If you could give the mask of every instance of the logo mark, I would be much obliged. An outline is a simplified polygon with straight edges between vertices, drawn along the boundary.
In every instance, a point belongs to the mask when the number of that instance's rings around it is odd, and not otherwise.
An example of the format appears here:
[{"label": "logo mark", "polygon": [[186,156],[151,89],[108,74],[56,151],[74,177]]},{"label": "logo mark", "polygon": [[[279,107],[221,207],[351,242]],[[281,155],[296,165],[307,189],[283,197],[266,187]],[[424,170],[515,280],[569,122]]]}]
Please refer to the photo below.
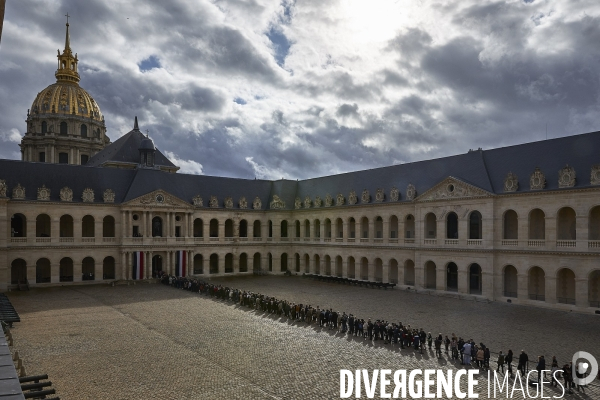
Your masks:
[{"label": "logo mark", "polygon": [[[584,386],[594,381],[594,380],[598,374],[599,367],[597,361],[590,353],[582,351],[577,351],[574,355],[572,359],[572,368],[573,380],[575,384]],[[577,374],[584,377],[581,378],[577,377]],[[585,361],[578,361],[582,359]]]}]

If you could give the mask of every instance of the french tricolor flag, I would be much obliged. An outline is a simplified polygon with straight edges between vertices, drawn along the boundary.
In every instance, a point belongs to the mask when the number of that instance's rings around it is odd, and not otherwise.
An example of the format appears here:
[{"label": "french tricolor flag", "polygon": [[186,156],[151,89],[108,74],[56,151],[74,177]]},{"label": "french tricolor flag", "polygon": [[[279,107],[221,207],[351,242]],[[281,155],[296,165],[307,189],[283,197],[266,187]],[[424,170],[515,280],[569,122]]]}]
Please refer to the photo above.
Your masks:
[{"label": "french tricolor flag", "polygon": [[133,255],[132,279],[135,280],[143,279],[144,275],[144,253],[142,252],[134,252]]},{"label": "french tricolor flag", "polygon": [[176,254],[176,276],[179,277],[184,277],[186,276],[187,256],[187,252],[185,251],[177,251]]}]

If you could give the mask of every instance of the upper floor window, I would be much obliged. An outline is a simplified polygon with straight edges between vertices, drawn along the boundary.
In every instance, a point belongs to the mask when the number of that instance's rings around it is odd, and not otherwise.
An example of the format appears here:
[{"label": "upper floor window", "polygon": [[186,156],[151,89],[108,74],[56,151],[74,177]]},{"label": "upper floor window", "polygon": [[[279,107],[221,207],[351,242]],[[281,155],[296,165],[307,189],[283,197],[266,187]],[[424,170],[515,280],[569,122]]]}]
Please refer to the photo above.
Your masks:
[{"label": "upper floor window", "polygon": [[47,132],[48,127],[47,126],[47,122],[45,121],[43,121],[41,127],[41,132],[42,134],[46,134]]},{"label": "upper floor window", "polygon": [[88,137],[87,131],[88,133],[87,126],[88,125],[82,124],[80,129],[81,133],[81,137],[86,138]]},{"label": "upper floor window", "polygon": [[60,135],[66,135],[68,134],[68,130],[67,123],[63,121],[63,122],[60,123]]},{"label": "upper floor window", "polygon": [[59,163],[64,164],[68,164],[69,162],[69,158],[68,153],[59,153]]}]

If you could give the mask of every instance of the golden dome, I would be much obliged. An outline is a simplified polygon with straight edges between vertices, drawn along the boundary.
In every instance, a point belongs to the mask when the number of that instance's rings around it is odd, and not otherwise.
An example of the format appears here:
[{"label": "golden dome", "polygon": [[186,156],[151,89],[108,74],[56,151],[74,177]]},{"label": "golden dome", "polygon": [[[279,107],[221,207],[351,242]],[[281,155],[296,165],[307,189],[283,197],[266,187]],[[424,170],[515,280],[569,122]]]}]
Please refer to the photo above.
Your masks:
[{"label": "golden dome", "polygon": [[93,98],[83,89],[79,86],[78,61],[77,54],[73,55],[70,45],[70,39],[68,18],[67,14],[65,45],[62,55],[58,50],[58,63],[55,75],[57,79],[56,83],[49,86],[39,93],[31,106],[31,110],[34,115],[45,114],[56,114],[64,116],[75,116],[89,118],[102,122],[103,117],[97,104]]},{"label": "golden dome", "polygon": [[33,114],[55,114],[67,116],[76,116],[89,118],[101,122],[103,119],[100,109],[94,99],[84,89],[73,83],[59,81],[42,90],[37,96],[32,105],[31,109]]}]

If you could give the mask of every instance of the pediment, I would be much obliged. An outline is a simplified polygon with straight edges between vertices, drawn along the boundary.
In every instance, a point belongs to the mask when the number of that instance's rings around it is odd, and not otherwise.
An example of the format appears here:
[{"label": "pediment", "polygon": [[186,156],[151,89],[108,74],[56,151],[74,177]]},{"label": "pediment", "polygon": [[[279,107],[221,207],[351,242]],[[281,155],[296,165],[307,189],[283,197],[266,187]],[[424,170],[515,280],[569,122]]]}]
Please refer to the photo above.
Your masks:
[{"label": "pediment", "polygon": [[163,190],[156,190],[142,196],[132,199],[124,204],[130,206],[159,207],[175,207],[192,208],[192,204],[181,199]]},{"label": "pediment", "polygon": [[431,201],[451,199],[482,197],[493,196],[493,193],[490,192],[451,176],[449,176],[416,198],[416,201]]}]

